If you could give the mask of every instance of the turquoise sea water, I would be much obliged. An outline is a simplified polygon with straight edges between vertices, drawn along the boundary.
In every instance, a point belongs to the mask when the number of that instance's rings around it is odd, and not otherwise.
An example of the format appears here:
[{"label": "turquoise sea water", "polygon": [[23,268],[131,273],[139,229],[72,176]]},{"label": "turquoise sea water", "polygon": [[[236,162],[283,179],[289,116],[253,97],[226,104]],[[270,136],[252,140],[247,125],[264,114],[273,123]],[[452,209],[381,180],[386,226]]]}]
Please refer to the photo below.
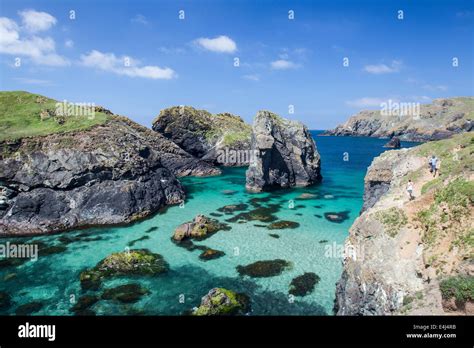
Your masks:
[{"label": "turquoise sea water", "polygon": [[[331,137],[315,137],[322,160],[323,182],[312,187],[258,194],[245,193],[245,168],[225,169],[223,175],[217,177],[181,179],[187,190],[187,200],[184,207],[173,206],[145,220],[126,227],[97,228],[34,238],[15,238],[16,242],[29,243],[39,241],[52,245],[61,245],[59,237],[84,235],[81,240],[66,245],[67,251],[39,258],[36,262],[28,261],[21,266],[0,267],[0,290],[11,294],[13,305],[0,314],[14,314],[17,306],[35,301],[42,302],[42,308],[33,314],[42,315],[71,315],[71,294],[78,298],[85,293],[80,288],[79,275],[82,270],[91,267],[111,253],[125,250],[130,242],[145,236],[150,238],[135,243],[132,248],[146,248],[163,256],[170,266],[170,272],[156,277],[134,277],[114,279],[104,282],[103,289],[132,282],[141,284],[151,291],[139,301],[130,305],[103,300],[90,307],[98,315],[144,314],[149,315],[179,315],[199,304],[201,298],[213,287],[223,287],[247,294],[251,298],[252,315],[332,315],[335,285],[342,272],[341,255],[328,255],[327,250],[343,243],[353,221],[358,215],[362,205],[363,179],[367,168],[373,158],[385,150],[381,147],[387,140],[367,138]],[[261,205],[276,204],[279,210],[275,214],[279,220],[291,220],[301,224],[297,229],[272,230],[254,225],[266,225],[258,221],[249,221],[245,223],[228,223],[232,228],[228,231],[221,231],[204,240],[194,243],[223,251],[226,255],[218,259],[203,261],[199,259],[200,250],[189,251],[174,244],[170,238],[178,225],[191,220],[198,214],[208,215],[224,205],[248,203],[247,211],[253,209],[249,200],[256,197],[268,197]],[[292,268],[277,276],[265,278],[253,278],[238,275],[236,266],[271,259],[283,259],[292,262]],[[312,292],[304,297],[291,297],[288,293],[290,280],[306,272],[315,272],[321,279]],[[323,214],[329,212],[347,212],[349,219],[339,223],[328,221]],[[315,197],[303,200],[296,199],[303,193],[313,193]],[[222,222],[238,213],[217,217]],[[145,233],[150,227],[159,227],[151,232]],[[278,234],[279,238],[270,237],[269,233]],[[402,143],[405,148],[414,143]],[[0,243],[4,243],[12,239],[1,239]],[[228,189],[236,192],[228,195]],[[94,241],[86,239],[100,237]]]}]

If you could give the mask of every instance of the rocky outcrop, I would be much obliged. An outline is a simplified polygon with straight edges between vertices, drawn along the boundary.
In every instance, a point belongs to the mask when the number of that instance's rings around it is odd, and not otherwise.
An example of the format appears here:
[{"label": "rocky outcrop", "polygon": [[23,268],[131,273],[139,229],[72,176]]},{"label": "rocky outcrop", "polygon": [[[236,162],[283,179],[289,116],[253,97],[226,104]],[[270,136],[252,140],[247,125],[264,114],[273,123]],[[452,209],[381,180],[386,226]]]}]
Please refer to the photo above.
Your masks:
[{"label": "rocky outcrop", "polygon": [[[466,293],[463,304],[458,306],[466,312],[472,307],[472,299],[474,267],[471,257],[473,249],[468,240],[474,225],[473,211],[474,205],[472,194],[474,187],[471,170],[473,164],[472,153],[474,149],[472,132],[445,140],[429,143],[409,149],[388,151],[375,158],[367,173],[365,180],[364,209],[352,226],[345,244],[345,256],[342,276],[337,285],[335,310],[338,315],[440,314],[446,314],[444,306],[453,294]],[[427,158],[435,152],[441,162],[440,176],[434,179],[427,166]],[[406,191],[407,180],[413,181],[414,199],[410,199]],[[442,285],[449,282],[449,286]]]},{"label": "rocky outcrop", "polygon": [[44,136],[1,141],[2,156],[0,164],[0,181],[2,186],[0,194],[0,235],[21,234],[40,234],[93,225],[114,224],[125,223],[149,215],[165,205],[180,203],[184,198],[184,190],[172,171],[179,175],[206,175],[214,172],[214,168],[190,156],[162,136],[123,117],[111,116],[107,122],[82,131],[52,134]]},{"label": "rocky outcrop", "polygon": [[175,106],[161,111],[159,115],[153,122],[152,129],[166,137],[176,144],[182,149],[193,156],[209,162],[216,165],[233,166],[238,166],[247,165],[249,160],[249,153],[251,128],[240,117],[228,113],[212,114],[204,110],[199,110],[186,106]]},{"label": "rocky outcrop", "polygon": [[200,306],[194,309],[191,314],[195,316],[212,316],[245,315],[250,309],[250,300],[247,295],[239,293],[223,288],[215,288],[210,290],[208,294],[203,297]]},{"label": "rocky outcrop", "polygon": [[364,110],[353,116],[343,124],[339,125],[334,129],[327,131],[324,135],[351,136],[390,137],[396,136],[405,141],[427,141],[444,139],[463,132],[468,132],[474,129],[474,97],[460,97],[458,98],[451,98],[435,99],[432,104],[414,105],[393,104],[387,103],[387,110]]},{"label": "rocky outcrop", "polygon": [[320,157],[313,139],[306,126],[299,122],[284,119],[268,111],[259,111],[255,117],[252,129],[251,151],[253,155],[246,173],[246,190],[256,192],[278,188],[284,188],[308,186],[321,180],[320,167]]},{"label": "rocky outcrop", "polygon": [[221,230],[228,230],[231,228],[227,224],[221,223],[215,219],[209,218],[203,215],[197,215],[193,221],[182,224],[176,228],[173,236],[173,240],[177,242],[192,238],[193,239],[202,240],[209,237],[213,234]]},{"label": "rocky outcrop", "polygon": [[383,146],[386,148],[399,149],[401,147],[401,143],[399,138],[397,137],[393,137],[392,139]]}]

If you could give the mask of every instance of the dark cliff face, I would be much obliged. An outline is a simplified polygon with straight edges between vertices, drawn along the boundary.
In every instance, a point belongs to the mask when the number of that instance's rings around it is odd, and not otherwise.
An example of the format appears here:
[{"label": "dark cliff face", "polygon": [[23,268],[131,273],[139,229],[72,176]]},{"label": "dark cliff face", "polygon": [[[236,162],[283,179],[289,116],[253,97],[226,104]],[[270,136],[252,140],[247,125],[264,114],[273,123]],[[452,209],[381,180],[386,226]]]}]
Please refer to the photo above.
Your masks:
[{"label": "dark cliff face", "polygon": [[[165,166],[164,162],[171,161],[171,155],[179,163],[180,154],[173,154],[173,146],[165,143],[153,132],[122,117],[113,116],[105,124],[82,131],[1,142],[2,160],[0,164],[0,181],[5,193],[4,203],[0,208],[0,235],[42,234],[85,226],[94,225],[126,223],[153,213],[165,205],[178,203],[184,199],[184,190],[172,171]],[[181,157],[184,165],[192,166],[195,160]]]},{"label": "dark cliff face", "polygon": [[246,173],[246,188],[250,191],[261,191],[279,188],[286,188],[298,186],[308,186],[321,180],[320,169],[320,157],[313,139],[305,126],[301,123],[285,120],[276,115],[266,111],[260,111],[255,118],[252,130],[251,150],[254,155]]},{"label": "dark cliff face", "polygon": [[243,121],[240,117],[227,113],[219,114],[211,114],[204,110],[199,110],[186,106],[179,106],[162,110],[159,115],[153,122],[152,129],[173,142],[186,152],[195,157],[216,165],[232,166],[247,165],[248,161],[229,160],[229,153],[234,156],[236,152],[248,151],[250,147],[250,126]]}]

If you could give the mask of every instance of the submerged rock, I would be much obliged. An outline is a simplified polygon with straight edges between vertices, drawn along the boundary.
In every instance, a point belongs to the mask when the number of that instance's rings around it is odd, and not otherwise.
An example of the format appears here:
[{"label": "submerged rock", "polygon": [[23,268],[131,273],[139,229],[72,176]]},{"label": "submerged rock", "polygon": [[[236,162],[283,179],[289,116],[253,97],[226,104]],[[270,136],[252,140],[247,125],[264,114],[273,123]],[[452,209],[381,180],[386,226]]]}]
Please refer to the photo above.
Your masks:
[{"label": "submerged rock", "polygon": [[308,193],[303,193],[297,197],[297,199],[304,200],[313,199],[317,197],[317,195],[316,194]]},{"label": "submerged rock", "polygon": [[80,276],[81,286],[84,289],[97,290],[100,286],[103,279],[117,276],[134,275],[145,275],[152,276],[167,272],[169,268],[168,264],[161,255],[153,253],[146,249],[133,250],[116,253],[111,254],[97,264],[94,268],[81,272]]},{"label": "submerged rock", "polygon": [[306,126],[299,122],[287,120],[267,111],[259,111],[255,117],[252,129],[251,151],[255,154],[250,162],[246,175],[246,187],[248,191],[257,192],[280,188],[285,188],[311,185],[321,180],[320,167],[320,157],[313,139]]},{"label": "submerged rock", "polygon": [[150,233],[155,231],[158,230],[158,227],[156,226],[152,227],[151,227],[146,230],[145,233]]},{"label": "submerged rock", "polygon": [[274,222],[267,226],[267,228],[272,230],[275,229],[294,229],[300,226],[301,225],[297,222],[290,221],[286,220],[280,220],[282,221],[278,221]]},{"label": "submerged rock", "polygon": [[150,239],[150,237],[148,236],[143,236],[139,238],[131,241],[127,244],[127,246],[132,247],[136,244],[136,243],[141,241]]},{"label": "submerged rock", "polygon": [[112,288],[106,289],[102,295],[102,299],[109,300],[115,300],[124,303],[132,303],[136,302],[141,299],[144,295],[149,294],[149,290],[141,286],[140,284],[133,283],[131,284],[122,285]]},{"label": "submerged rock", "polygon": [[35,313],[39,311],[43,308],[43,303],[38,301],[34,301],[29,303],[28,303],[18,306],[15,312],[16,315],[21,316],[29,315],[33,313]]},{"label": "submerged rock", "polygon": [[7,310],[11,305],[11,297],[8,293],[4,291],[0,291],[0,310]]},{"label": "submerged rock", "polygon": [[384,148],[388,148],[397,149],[401,147],[401,143],[399,138],[397,137],[392,137],[389,142],[387,142],[384,146]]},{"label": "submerged rock", "polygon": [[193,309],[192,315],[197,316],[230,315],[242,315],[249,311],[250,307],[249,303],[249,299],[247,295],[233,292],[233,291],[222,288],[215,288],[210,290],[208,294],[202,298],[200,306],[194,310]]},{"label": "submerged rock", "polygon": [[240,203],[242,204],[227,205],[217,209],[219,212],[228,213],[232,213],[236,211],[242,211],[247,209],[248,205],[246,204]]},{"label": "submerged rock", "polygon": [[82,313],[87,309],[99,301],[99,297],[95,295],[84,295],[79,298],[77,302],[70,310],[70,311],[78,313]]},{"label": "submerged rock", "polygon": [[221,257],[225,255],[225,252],[209,248],[202,252],[199,256],[199,258],[205,261],[216,259]]},{"label": "submerged rock", "polygon": [[270,205],[267,207],[259,207],[253,210],[246,212],[240,213],[231,218],[230,218],[225,221],[232,222],[243,222],[252,221],[269,222],[276,221],[277,217],[273,214],[280,210],[278,205]]},{"label": "submerged rock", "polygon": [[328,212],[324,213],[324,216],[328,221],[336,223],[341,223],[349,219],[349,211],[343,211],[341,212]]},{"label": "submerged rock", "polygon": [[193,221],[185,223],[181,225],[176,228],[173,236],[173,240],[179,242],[185,239],[191,238],[193,239],[202,240],[221,230],[228,230],[231,228],[227,224],[221,223],[218,220],[209,218],[203,215],[197,215]]},{"label": "submerged rock", "polygon": [[320,277],[312,272],[306,272],[304,274],[294,278],[291,282],[290,286],[289,293],[295,296],[304,296],[310,293],[314,290],[315,285],[320,281]]},{"label": "submerged rock", "polygon": [[258,261],[254,263],[244,266],[237,266],[236,269],[240,275],[247,275],[251,277],[271,277],[279,275],[284,271],[292,267],[292,263],[288,261],[280,259],[276,259],[274,260],[270,260]]}]

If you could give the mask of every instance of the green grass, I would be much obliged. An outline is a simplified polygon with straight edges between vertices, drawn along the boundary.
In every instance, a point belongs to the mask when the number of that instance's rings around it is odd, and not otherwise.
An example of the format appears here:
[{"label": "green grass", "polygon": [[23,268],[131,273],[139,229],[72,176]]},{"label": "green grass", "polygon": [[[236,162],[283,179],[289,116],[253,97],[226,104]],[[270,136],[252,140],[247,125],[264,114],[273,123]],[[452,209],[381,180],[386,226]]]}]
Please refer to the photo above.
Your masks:
[{"label": "green grass", "polygon": [[[462,222],[464,218],[469,216],[470,212],[470,207],[474,202],[474,182],[468,181],[462,177],[458,177],[445,186],[436,190],[434,195],[435,201],[429,208],[420,211],[417,215],[418,220],[422,225],[424,229],[423,242],[429,245],[433,245],[441,231],[440,227],[447,222],[451,222],[453,227]],[[466,247],[472,243],[472,236],[467,230],[465,231],[456,227],[458,236],[454,243],[461,246],[464,242]],[[447,206],[448,210],[441,208],[441,206]]]},{"label": "green grass", "polygon": [[[98,124],[103,124],[107,119],[107,114],[96,112],[93,118],[81,115],[61,116],[54,116],[57,101],[39,95],[21,91],[9,91],[7,92],[0,92],[0,141],[17,139],[25,137],[40,136],[56,133],[61,133],[86,129]],[[52,116],[41,119],[41,113],[45,113],[47,109]]]},{"label": "green grass", "polygon": [[380,211],[376,213],[376,217],[379,221],[383,223],[385,230],[389,236],[394,237],[396,236],[401,228],[406,225],[408,221],[404,211],[395,207],[393,207],[388,209]]},{"label": "green grass", "polygon": [[467,301],[474,301],[474,277],[470,276],[463,276],[459,275],[446,278],[440,282],[440,288],[443,299],[449,300],[454,297],[456,301],[463,303]]}]

